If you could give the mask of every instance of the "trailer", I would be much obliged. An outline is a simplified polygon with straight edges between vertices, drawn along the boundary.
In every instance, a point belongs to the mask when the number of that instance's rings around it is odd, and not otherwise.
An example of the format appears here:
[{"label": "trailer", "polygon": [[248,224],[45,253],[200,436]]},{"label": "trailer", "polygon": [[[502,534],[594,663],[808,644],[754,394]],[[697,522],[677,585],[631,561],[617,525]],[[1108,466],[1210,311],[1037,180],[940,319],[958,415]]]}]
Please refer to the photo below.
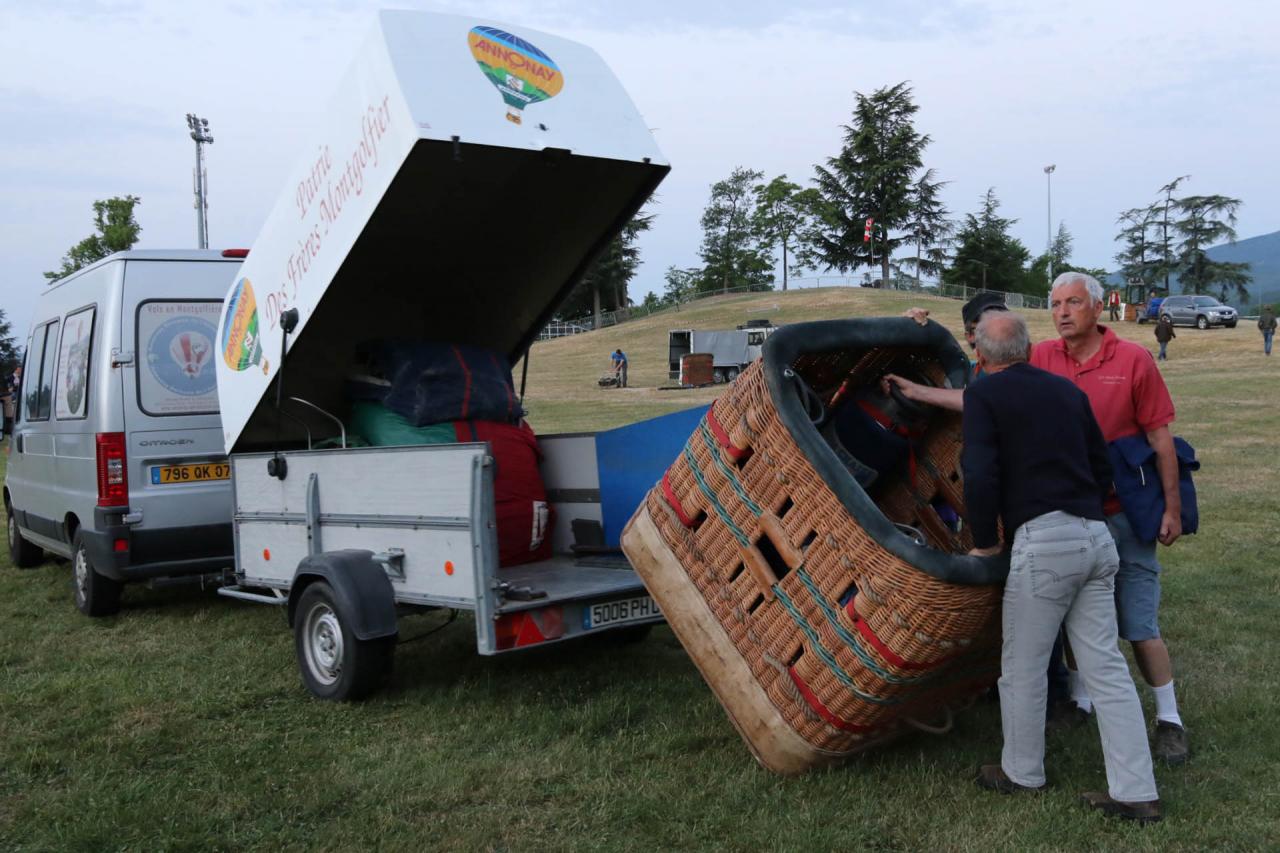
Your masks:
[{"label": "trailer", "polygon": [[459,16],[382,11],[226,297],[219,329],[218,390],[234,495],[235,580],[221,595],[285,607],[304,684],[316,697],[354,699],[375,689],[391,667],[402,615],[433,609],[474,613],[477,652],[492,655],[609,631],[642,632],[662,615],[618,551],[608,516],[626,517],[629,498],[602,482],[598,436],[587,433],[541,437],[542,474],[553,513],[552,558],[509,568],[498,567],[492,448],[485,442],[354,448],[344,422],[345,380],[361,340],[404,339],[486,347],[516,364],[594,258],[634,215],[669,170],[640,114],[604,62],[590,48],[543,33]]},{"label": "trailer", "polygon": [[767,321],[752,321],[733,330],[712,331],[687,329],[669,331],[669,378],[685,383],[680,373],[682,357],[692,353],[709,353],[712,357],[714,383],[721,384],[732,381],[750,364],[760,357],[763,344],[776,327]]}]

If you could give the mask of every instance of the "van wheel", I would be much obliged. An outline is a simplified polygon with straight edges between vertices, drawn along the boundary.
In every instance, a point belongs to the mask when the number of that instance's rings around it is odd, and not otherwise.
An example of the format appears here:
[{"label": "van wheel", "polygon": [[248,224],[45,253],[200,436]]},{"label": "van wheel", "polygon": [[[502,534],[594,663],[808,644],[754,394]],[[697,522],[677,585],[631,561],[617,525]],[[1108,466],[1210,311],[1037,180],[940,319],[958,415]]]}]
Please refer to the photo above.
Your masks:
[{"label": "van wheel", "polygon": [[1205,330],[1208,329],[1209,325],[1207,317],[1203,315],[1199,315],[1196,320],[1196,327],[1201,330]]},{"label": "van wheel", "polygon": [[122,584],[97,572],[91,564],[81,533],[77,532],[74,539],[72,562],[75,606],[84,614],[93,617],[99,617],[113,615],[119,611]]},{"label": "van wheel", "polygon": [[730,383],[736,380],[739,374],[739,368],[727,368],[726,375],[726,381]]},{"label": "van wheel", "polygon": [[724,384],[726,381],[726,373],[724,369],[720,368],[713,368],[713,382],[716,384]]},{"label": "van wheel", "polygon": [[304,685],[317,698],[336,701],[360,699],[373,691],[392,669],[396,637],[362,641],[355,637],[346,615],[336,602],[331,586],[323,581],[316,581],[305,589],[299,601],[295,623],[295,650]]},{"label": "van wheel", "polygon": [[7,507],[7,532],[10,557],[16,567],[25,569],[35,567],[43,562],[44,555],[42,549],[22,538],[19,529],[16,517],[11,507]]}]

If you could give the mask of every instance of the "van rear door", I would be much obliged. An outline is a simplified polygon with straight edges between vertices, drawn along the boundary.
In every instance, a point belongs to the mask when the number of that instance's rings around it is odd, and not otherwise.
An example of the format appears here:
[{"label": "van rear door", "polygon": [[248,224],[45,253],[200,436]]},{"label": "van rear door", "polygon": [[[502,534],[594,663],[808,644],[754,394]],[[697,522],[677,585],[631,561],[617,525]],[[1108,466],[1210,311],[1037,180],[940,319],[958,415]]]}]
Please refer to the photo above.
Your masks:
[{"label": "van rear door", "polygon": [[125,266],[121,346],[133,349],[133,368],[124,370],[124,403],[130,511],[143,516],[134,528],[134,562],[151,562],[231,554],[230,525],[232,506],[228,466],[224,455],[216,383],[216,332],[224,295],[239,266],[238,260],[128,260]]}]

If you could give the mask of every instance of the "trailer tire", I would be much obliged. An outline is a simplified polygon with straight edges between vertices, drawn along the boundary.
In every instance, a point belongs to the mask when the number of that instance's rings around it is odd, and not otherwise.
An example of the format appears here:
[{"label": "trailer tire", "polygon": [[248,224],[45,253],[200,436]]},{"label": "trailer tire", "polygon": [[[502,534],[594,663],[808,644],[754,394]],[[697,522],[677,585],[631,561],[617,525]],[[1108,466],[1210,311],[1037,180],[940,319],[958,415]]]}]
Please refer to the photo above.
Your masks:
[{"label": "trailer tire", "polygon": [[353,630],[349,616],[339,604],[331,586],[325,580],[316,580],[308,585],[299,598],[294,626],[296,654],[304,685],[316,698],[335,701],[357,700],[368,695],[379,686],[392,669],[396,637],[392,636],[366,640],[358,639]]},{"label": "trailer tire", "polygon": [[726,371],[722,368],[713,368],[713,380],[714,384],[725,384],[726,380]]},{"label": "trailer tire", "polygon": [[726,380],[729,384],[735,381],[739,374],[739,369],[735,367],[731,367],[726,370]]},{"label": "trailer tire", "polygon": [[13,508],[6,506],[8,547],[11,559],[15,567],[24,569],[33,568],[41,564],[44,556],[41,548],[22,538]]},{"label": "trailer tire", "polygon": [[81,533],[77,532],[73,541],[72,569],[73,591],[75,605],[80,612],[91,617],[102,617],[116,614],[120,608],[120,599],[123,585],[118,581],[101,574],[94,569]]}]

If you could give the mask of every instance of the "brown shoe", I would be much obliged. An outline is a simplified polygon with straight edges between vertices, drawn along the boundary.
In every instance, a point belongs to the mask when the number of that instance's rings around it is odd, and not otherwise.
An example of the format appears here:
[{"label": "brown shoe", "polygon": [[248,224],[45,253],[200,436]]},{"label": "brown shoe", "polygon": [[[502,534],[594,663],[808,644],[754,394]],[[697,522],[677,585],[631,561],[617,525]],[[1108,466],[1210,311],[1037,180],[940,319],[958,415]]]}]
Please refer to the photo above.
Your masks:
[{"label": "brown shoe", "polygon": [[1189,756],[1189,741],[1185,728],[1176,724],[1158,720],[1156,725],[1153,750],[1153,756],[1171,766],[1185,763]]},{"label": "brown shoe", "polygon": [[1081,795],[1081,800],[1084,804],[1109,816],[1145,823],[1159,822],[1162,818],[1161,804],[1159,799],[1142,802],[1125,802],[1115,800],[1105,793],[1099,792],[1087,792]]},{"label": "brown shoe", "polygon": [[989,764],[980,767],[975,780],[980,787],[1004,794],[1025,793],[1040,793],[1047,789],[1047,784],[1037,787],[1023,786],[1010,779],[999,764]]}]

